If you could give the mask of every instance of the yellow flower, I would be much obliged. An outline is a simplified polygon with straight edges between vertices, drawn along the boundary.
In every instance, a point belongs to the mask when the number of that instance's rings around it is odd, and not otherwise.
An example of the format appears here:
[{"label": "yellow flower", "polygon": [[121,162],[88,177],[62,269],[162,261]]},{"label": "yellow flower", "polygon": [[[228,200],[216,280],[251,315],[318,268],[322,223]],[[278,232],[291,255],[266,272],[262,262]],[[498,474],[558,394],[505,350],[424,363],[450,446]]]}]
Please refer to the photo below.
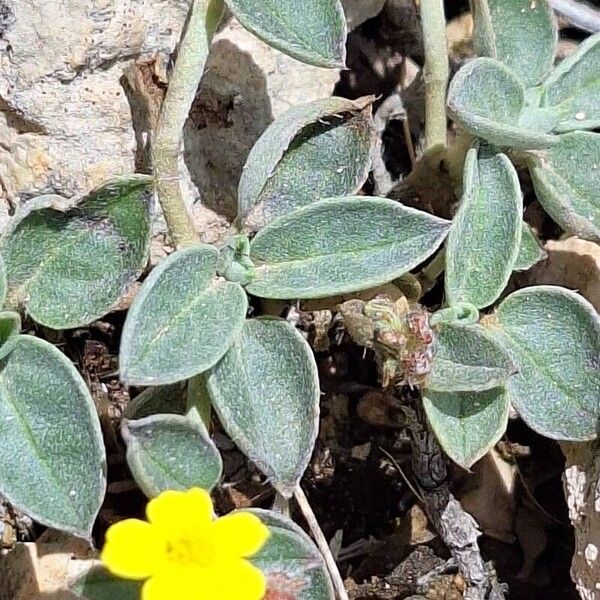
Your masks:
[{"label": "yellow flower", "polygon": [[195,488],[187,491],[166,491],[148,503],[146,511],[148,521],[130,519],[119,522],[109,528],[101,558],[108,570],[120,577],[137,580],[146,580],[142,589],[142,600],[260,600],[266,595],[266,581],[263,573],[246,559],[256,554],[266,542],[270,534],[268,528],[254,514],[241,512],[214,519],[211,497],[205,490]]}]

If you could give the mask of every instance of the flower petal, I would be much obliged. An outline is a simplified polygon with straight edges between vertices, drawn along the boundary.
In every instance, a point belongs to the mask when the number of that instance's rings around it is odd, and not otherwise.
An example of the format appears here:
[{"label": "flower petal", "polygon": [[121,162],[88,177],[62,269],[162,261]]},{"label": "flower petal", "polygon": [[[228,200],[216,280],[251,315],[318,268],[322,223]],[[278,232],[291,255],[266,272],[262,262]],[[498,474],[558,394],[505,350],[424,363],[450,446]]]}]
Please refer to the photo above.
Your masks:
[{"label": "flower petal", "polygon": [[146,513],[149,521],[171,537],[176,536],[184,532],[207,530],[213,518],[213,508],[212,501],[208,492],[199,488],[193,488],[186,491],[169,490],[162,493],[147,504]]},{"label": "flower petal", "polygon": [[[246,560],[240,559],[241,560],[229,561],[224,564],[225,569],[220,578],[221,584],[219,588],[218,600],[260,600],[264,598],[267,590],[267,585],[266,578],[262,571]],[[218,570],[216,569],[212,572],[216,574]]]},{"label": "flower petal", "polygon": [[220,518],[214,521],[211,526],[211,531],[215,550],[219,555],[232,557],[241,557],[246,558],[255,555],[263,546],[270,536],[270,532],[267,526],[254,514],[247,512],[236,512]]},{"label": "flower petal", "polygon": [[111,526],[107,531],[105,544],[101,554],[101,560],[110,572],[118,576],[130,579],[144,579],[152,575],[164,560],[165,547],[161,537],[149,523],[136,519],[127,519]]},{"label": "flower petal", "polygon": [[177,599],[186,600],[214,600],[218,600],[215,596],[210,594],[209,590],[202,586],[202,580],[194,577],[186,577],[184,571],[176,570],[171,571],[167,570],[162,572],[146,581],[142,588],[141,600],[173,600]]}]

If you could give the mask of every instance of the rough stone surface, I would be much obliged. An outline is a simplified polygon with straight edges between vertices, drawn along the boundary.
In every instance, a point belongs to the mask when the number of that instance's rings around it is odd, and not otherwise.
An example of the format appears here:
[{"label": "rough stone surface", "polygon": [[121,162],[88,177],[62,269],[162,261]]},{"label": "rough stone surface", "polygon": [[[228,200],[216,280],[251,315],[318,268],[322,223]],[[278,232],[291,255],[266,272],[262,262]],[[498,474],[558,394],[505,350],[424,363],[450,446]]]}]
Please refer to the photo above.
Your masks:
[{"label": "rough stone surface", "polygon": [[[68,198],[81,196],[108,179],[148,167],[147,150],[165,86],[170,55],[177,45],[191,0],[0,0],[0,211],[0,228],[16,204],[43,193],[56,193]],[[187,202],[195,204],[195,217],[205,242],[218,241],[235,212],[235,192],[242,165],[253,143],[272,120],[293,104],[331,95],[339,72],[306,66],[266,46],[231,19],[216,38],[205,77],[185,132],[185,160],[181,160]],[[197,201],[200,195],[207,196],[200,207]]]},{"label": "rough stone surface", "polygon": [[600,538],[600,454],[597,441],[588,443],[565,443],[561,445],[566,458],[566,466],[564,476],[564,482],[570,519],[575,530],[576,547],[571,569],[571,574],[582,600],[600,600],[600,558],[599,554]]}]

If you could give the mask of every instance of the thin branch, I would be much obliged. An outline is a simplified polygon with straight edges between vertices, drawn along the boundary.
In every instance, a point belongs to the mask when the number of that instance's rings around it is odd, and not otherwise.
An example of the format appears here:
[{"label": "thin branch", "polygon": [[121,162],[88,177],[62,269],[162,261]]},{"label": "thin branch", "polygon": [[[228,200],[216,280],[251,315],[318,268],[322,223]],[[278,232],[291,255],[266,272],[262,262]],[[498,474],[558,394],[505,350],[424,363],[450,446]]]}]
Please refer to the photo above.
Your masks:
[{"label": "thin branch", "polygon": [[188,116],[208,58],[210,42],[223,13],[223,0],[194,0],[190,12],[189,18],[180,43],[177,60],[171,77],[159,120],[153,147],[153,156],[156,191],[166,220],[169,233],[175,246],[180,247],[188,246],[198,242],[194,226],[185,204],[180,185],[178,164],[182,141],[184,123]]},{"label": "thin branch", "polygon": [[573,26],[586,32],[593,33],[600,31],[600,10],[597,8],[585,2],[581,2],[576,0],[550,0],[550,4],[556,13],[567,21]]},{"label": "thin branch", "polygon": [[307,523],[315,541],[324,559],[331,577],[334,588],[339,600],[349,600],[342,578],[328,543],[319,525],[315,515],[306,496],[299,484],[294,492],[294,496],[303,515]]},{"label": "thin branch", "polygon": [[443,0],[421,0],[420,6],[425,58],[423,73],[425,88],[426,117],[425,132],[425,147],[426,151],[438,145],[446,146],[447,129],[446,106],[446,94],[449,77],[449,68],[447,46],[446,25]]}]

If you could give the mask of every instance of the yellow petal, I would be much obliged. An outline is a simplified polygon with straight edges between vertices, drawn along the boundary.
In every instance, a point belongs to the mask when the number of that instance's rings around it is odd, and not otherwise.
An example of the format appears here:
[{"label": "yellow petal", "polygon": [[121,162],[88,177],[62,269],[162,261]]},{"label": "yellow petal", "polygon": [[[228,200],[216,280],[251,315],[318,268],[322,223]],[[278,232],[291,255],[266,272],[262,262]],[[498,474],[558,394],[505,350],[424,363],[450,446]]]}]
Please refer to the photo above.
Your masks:
[{"label": "yellow petal", "polygon": [[131,579],[145,579],[154,573],[164,559],[165,546],[160,536],[149,523],[135,519],[127,519],[111,526],[107,531],[105,544],[101,554],[101,559],[105,566],[114,574],[121,577]]},{"label": "yellow petal", "polygon": [[213,518],[213,506],[209,493],[196,487],[186,491],[178,491],[170,490],[162,493],[148,503],[146,510],[148,520],[170,536],[176,536],[184,532],[203,530],[208,528]]},{"label": "yellow petal", "polygon": [[213,598],[205,593],[209,591],[202,587],[200,579],[193,577],[186,577],[182,571],[178,570],[164,571],[157,575],[152,577],[143,584],[141,596],[142,600],[219,600],[215,597]]},{"label": "yellow petal", "polygon": [[220,564],[218,568],[211,569],[213,577],[218,577],[220,584],[217,595],[213,600],[262,600],[266,594],[267,588],[266,578],[260,570],[249,562],[243,559],[239,559],[234,561],[228,561]]},{"label": "yellow petal", "polygon": [[270,535],[268,527],[254,514],[247,512],[238,512],[220,518],[214,521],[211,526],[212,537],[215,550],[219,555],[233,557],[250,557],[256,554],[264,545]]}]

